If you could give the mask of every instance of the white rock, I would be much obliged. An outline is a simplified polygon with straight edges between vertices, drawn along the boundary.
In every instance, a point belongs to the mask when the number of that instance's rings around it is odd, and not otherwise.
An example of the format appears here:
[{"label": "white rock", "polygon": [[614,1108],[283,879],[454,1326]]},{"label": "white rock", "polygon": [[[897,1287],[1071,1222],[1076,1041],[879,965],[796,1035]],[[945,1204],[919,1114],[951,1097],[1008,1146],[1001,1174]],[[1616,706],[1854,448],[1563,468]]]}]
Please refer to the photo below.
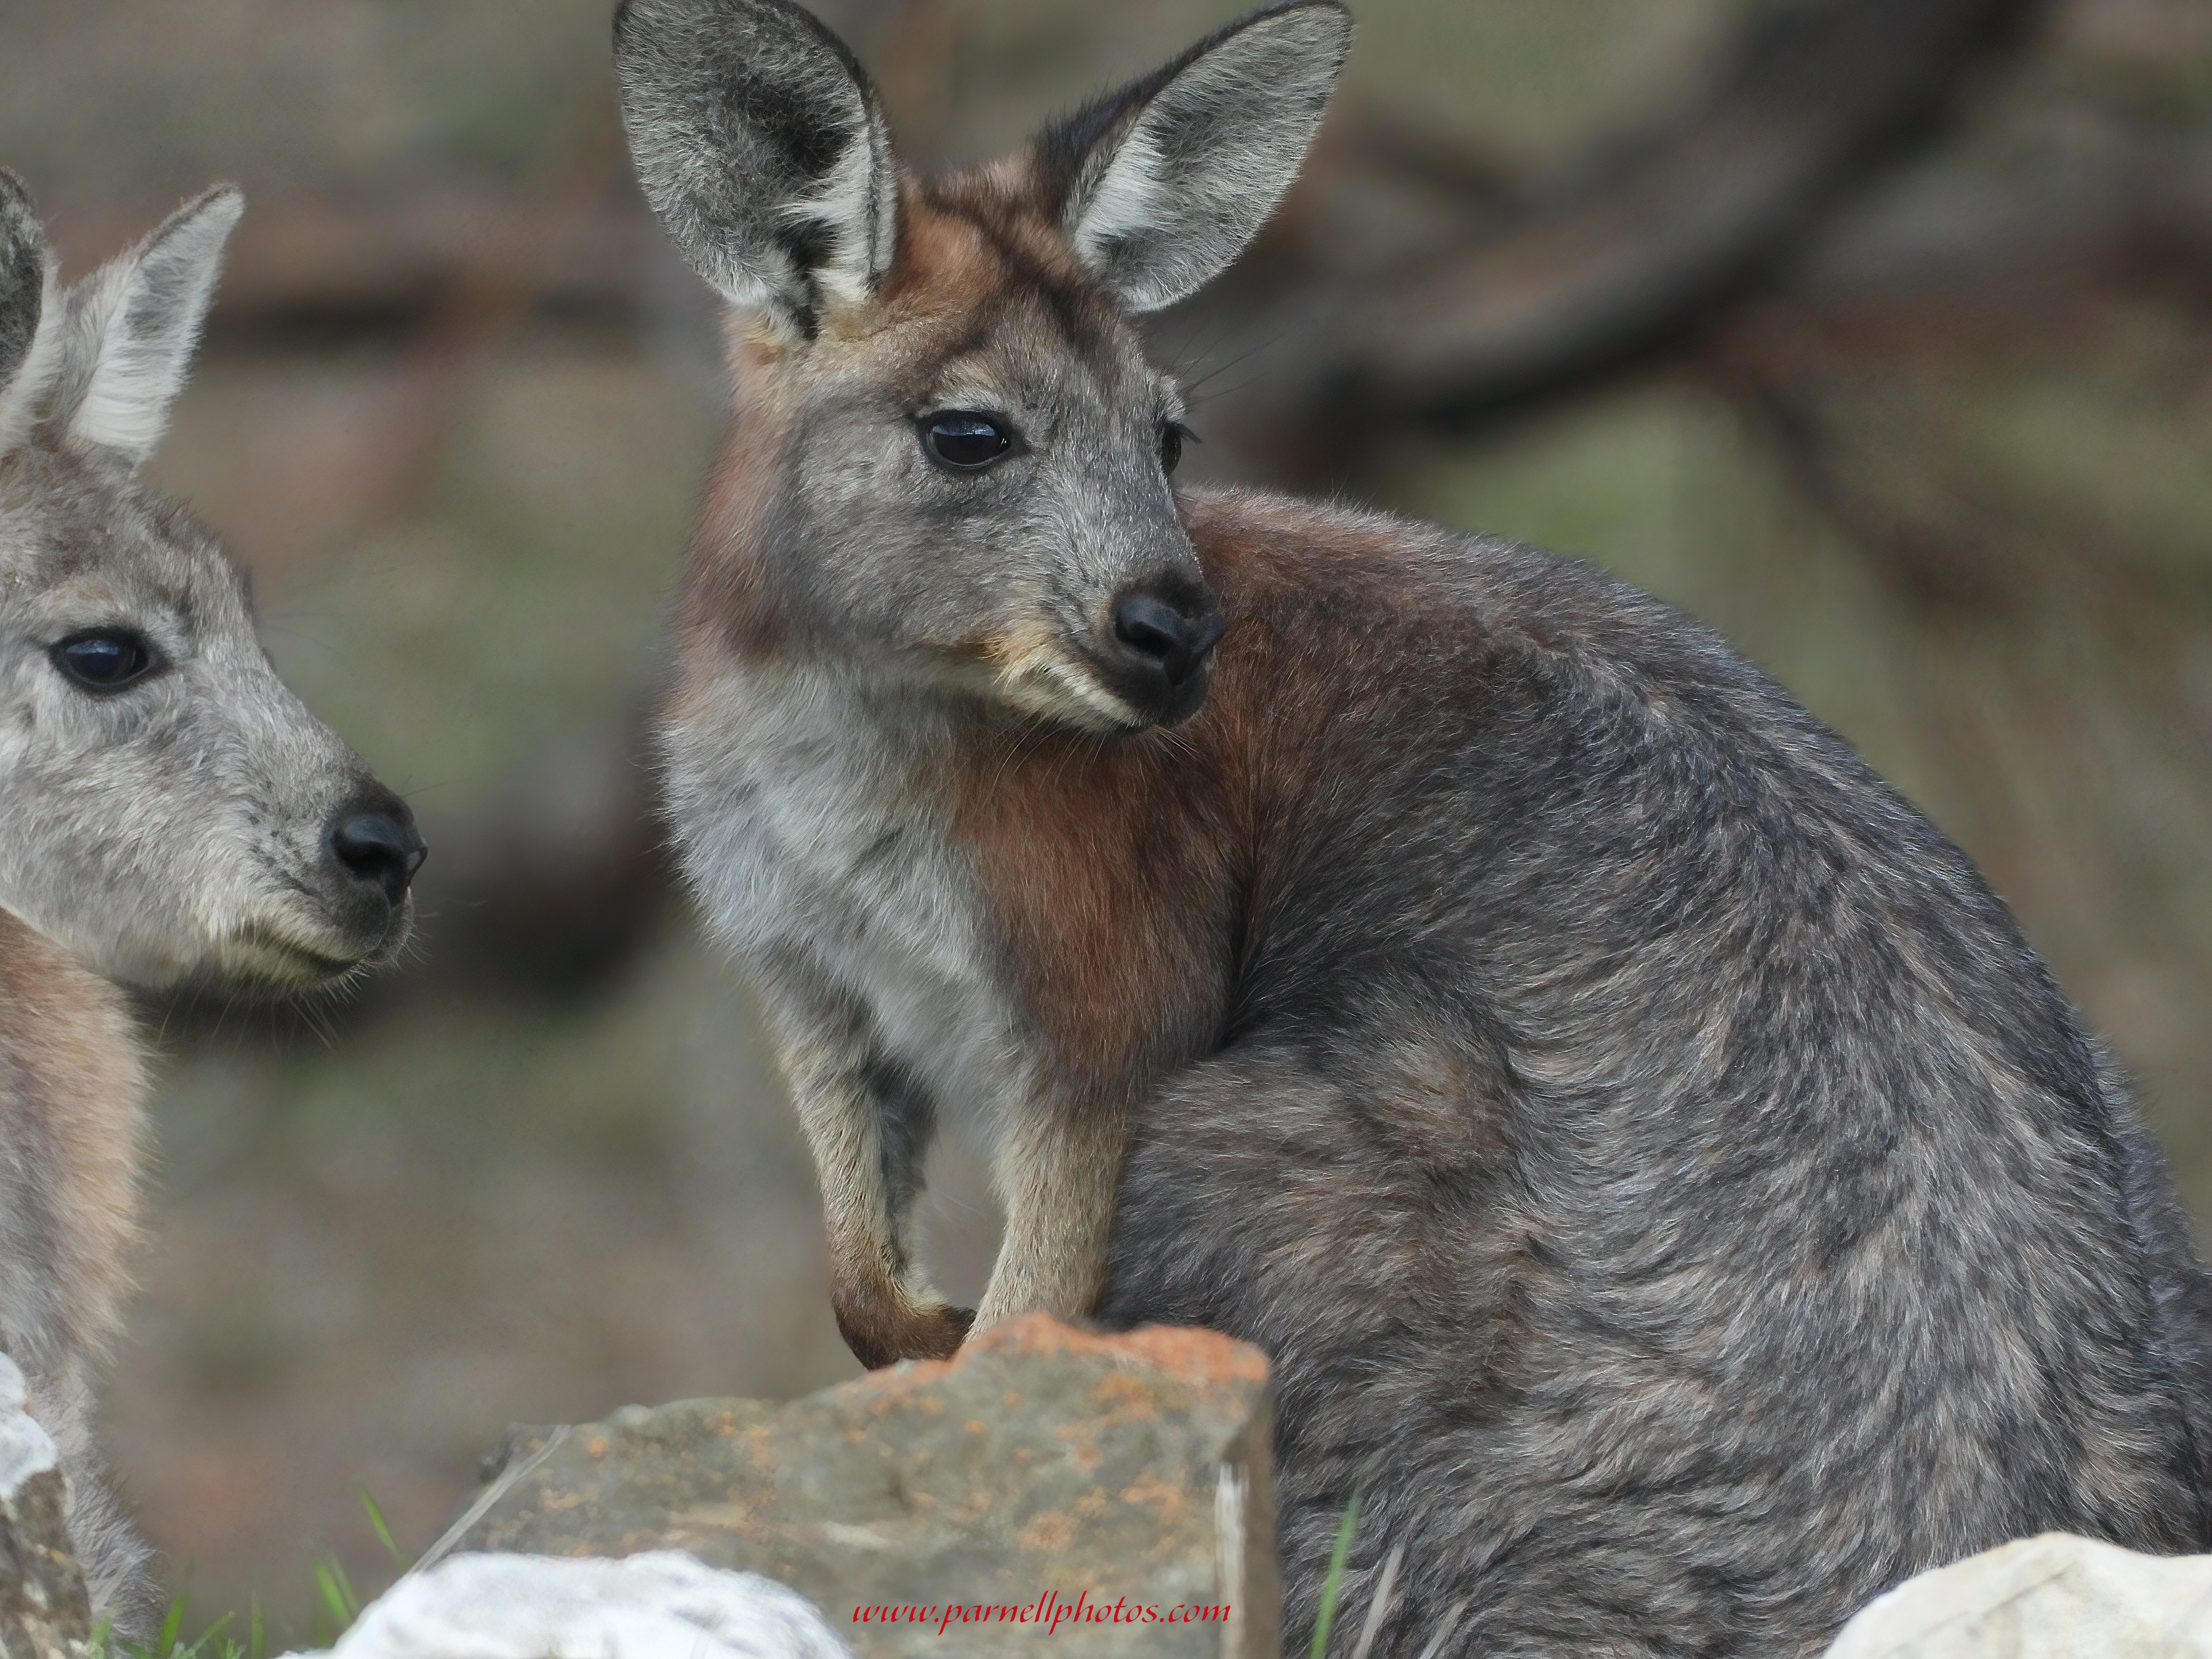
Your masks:
[{"label": "white rock", "polygon": [[1826,1659],[2212,1659],[2212,1556],[2153,1557],[2075,1536],[2052,1534],[2009,1544],[1913,1578],[1873,1601],[1847,1624],[1828,1651]]},{"label": "white rock", "polygon": [[678,1551],[660,1551],[617,1559],[477,1553],[454,1556],[425,1572],[404,1577],[368,1607],[331,1650],[331,1659],[851,1659],[813,1605],[787,1587],[760,1576],[711,1569]]},{"label": "white rock", "polygon": [[0,1352],[0,1498],[12,1499],[27,1477],[58,1466],[58,1455],[56,1444],[45,1428],[28,1415],[27,1384],[19,1369],[9,1356]]}]

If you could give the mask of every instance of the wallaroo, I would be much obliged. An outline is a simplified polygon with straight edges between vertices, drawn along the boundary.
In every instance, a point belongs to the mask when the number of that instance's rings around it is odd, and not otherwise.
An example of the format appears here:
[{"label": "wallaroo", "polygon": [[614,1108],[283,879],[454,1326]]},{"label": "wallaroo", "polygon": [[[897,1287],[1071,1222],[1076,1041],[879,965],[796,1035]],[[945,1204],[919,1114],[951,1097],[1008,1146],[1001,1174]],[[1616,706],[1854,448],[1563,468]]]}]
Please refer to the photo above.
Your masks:
[{"label": "wallaroo", "polygon": [[144,1075],[117,979],[155,987],[197,977],[247,988],[324,986],[393,954],[410,925],[409,883],[424,853],[408,808],[280,682],[258,643],[245,585],[208,532],[134,481],[182,385],[241,197],[220,188],[185,206],[136,248],[66,290],[21,181],[0,170],[0,1341],[29,1381],[32,1411],[58,1441],[72,1491],[71,1525],[99,1610],[127,1632],[142,1622],[153,1592],[148,1556],[107,1492],[91,1438],[92,1385],[126,1292]]},{"label": "wallaroo", "polygon": [[662,224],[733,311],[734,415],[692,545],[678,617],[682,678],[665,719],[668,801],[690,879],[711,923],[755,971],[821,1176],[839,1323],[866,1364],[951,1351],[971,1323],[933,1290],[910,1237],[923,1158],[941,1111],[975,1114],[993,1148],[1007,1225],[976,1324],[1027,1311],[1206,1324],[1262,1344],[1277,1367],[1281,1520],[1293,1646],[1304,1646],[1339,1516],[1362,1498],[1340,1629],[1361,1631],[1376,1595],[1380,1654],[1805,1654],[1876,1590],[1931,1563],[2053,1528],[2166,1553],[2206,1548],[2209,1289],[2121,1079],[1969,861],[1783,691],[1694,622],[1584,564],[1485,538],[1262,493],[1176,489],[1184,405],[1132,320],[1190,294],[1243,249],[1292,179],[1350,43],[1334,0],[1295,0],[1253,14],[980,172],[925,181],[898,166],[876,97],[845,47],[787,0],[628,0],[616,28],[632,155]]}]

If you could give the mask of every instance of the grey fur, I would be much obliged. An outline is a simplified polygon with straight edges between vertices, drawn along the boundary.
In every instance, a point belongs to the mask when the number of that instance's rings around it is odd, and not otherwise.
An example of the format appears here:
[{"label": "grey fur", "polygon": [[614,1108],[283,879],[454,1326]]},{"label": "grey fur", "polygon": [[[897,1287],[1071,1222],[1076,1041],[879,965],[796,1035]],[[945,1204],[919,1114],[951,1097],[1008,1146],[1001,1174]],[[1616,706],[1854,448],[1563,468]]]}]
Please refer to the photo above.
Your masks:
[{"label": "grey fur", "polygon": [[890,263],[896,231],[896,174],[875,94],[843,46],[804,9],[784,0],[625,0],[616,16],[617,65],[630,149],[648,200],[680,251],[707,281],[734,305],[771,312],[803,332],[811,332],[825,295],[864,298]]},{"label": "grey fur", "polygon": [[1278,872],[1253,931],[1223,1049],[1177,1077],[1144,1112],[1122,1194],[1109,1320],[1203,1322],[1261,1342],[1274,1360],[1282,1421],[1279,1486],[1292,1631],[1307,1628],[1338,1517],[1355,1492],[1365,1498],[1347,1589],[1352,1622],[1389,1553],[1405,1552],[1376,1652],[1489,1655],[1810,1653],[1871,1595],[1910,1573],[2017,1536],[2061,1528],[2161,1553],[2206,1547],[2207,1289],[2160,1164],[2108,1066],[2008,915],[1965,859],[1829,732],[1695,623],[1585,567],[1526,550],[1404,529],[1429,549],[1394,573],[1386,617],[1345,589],[1317,589],[1283,617],[1318,650],[1388,627],[1398,671],[1345,686],[1316,775],[1258,856]]},{"label": "grey fur", "polygon": [[[319,985],[391,956],[405,933],[409,908],[341,866],[330,833],[350,815],[407,811],[278,679],[257,641],[245,584],[210,535],[132,477],[180,387],[240,199],[227,189],[190,203],[143,244],[52,302],[51,258],[19,188],[0,178],[0,213],[10,269],[41,274],[0,295],[0,340],[30,336],[0,386],[0,406],[24,415],[13,434],[0,422],[0,1338],[31,1382],[33,1410],[62,1447],[73,1491],[71,1522],[99,1605],[134,1631],[149,1611],[149,1561],[101,1480],[91,1430],[94,1381],[126,1287],[142,1077],[125,1009],[107,980],[159,985],[198,976],[250,987]],[[131,632],[151,647],[152,671],[118,690],[89,689],[64,674],[58,647],[86,629]]]}]

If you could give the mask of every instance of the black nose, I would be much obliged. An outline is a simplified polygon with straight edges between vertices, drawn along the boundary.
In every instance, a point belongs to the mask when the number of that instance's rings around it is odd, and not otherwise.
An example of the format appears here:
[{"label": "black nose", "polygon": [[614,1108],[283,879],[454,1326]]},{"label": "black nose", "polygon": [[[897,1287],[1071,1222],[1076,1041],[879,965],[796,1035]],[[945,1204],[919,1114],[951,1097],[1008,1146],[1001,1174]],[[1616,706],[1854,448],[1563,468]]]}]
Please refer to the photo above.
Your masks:
[{"label": "black nose", "polygon": [[426,845],[414,825],[410,811],[396,796],[356,803],[340,811],[327,831],[327,845],[337,861],[355,880],[380,888],[389,904],[398,907],[406,893],[410,882],[426,856]]},{"label": "black nose", "polygon": [[1181,689],[1196,675],[1225,629],[1224,618],[1202,591],[1168,598],[1155,591],[1136,590],[1123,596],[1114,609],[1113,635],[1129,654],[1158,672],[1170,690]]}]

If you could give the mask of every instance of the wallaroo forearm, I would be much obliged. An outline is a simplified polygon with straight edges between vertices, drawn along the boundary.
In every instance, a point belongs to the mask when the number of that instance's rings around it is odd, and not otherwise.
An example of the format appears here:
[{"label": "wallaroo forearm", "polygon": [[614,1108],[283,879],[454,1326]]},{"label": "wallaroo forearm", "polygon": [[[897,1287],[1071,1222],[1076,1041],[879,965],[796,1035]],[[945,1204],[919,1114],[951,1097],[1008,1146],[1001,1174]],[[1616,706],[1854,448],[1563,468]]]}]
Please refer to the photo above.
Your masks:
[{"label": "wallaroo forearm", "polygon": [[879,1365],[902,1357],[947,1357],[957,1348],[973,1316],[938,1295],[912,1249],[913,1203],[921,1191],[923,1160],[934,1131],[934,1110],[927,1097],[884,1055],[864,1011],[811,981],[802,966],[787,963],[782,971],[763,975],[769,1023],[821,1184],[830,1256],[832,1304],[842,1333],[863,1363]]},{"label": "wallaroo forearm", "polygon": [[616,28],[625,122],[644,191],[680,250],[732,308],[733,417],[687,558],[665,738],[671,819],[701,909],[778,1008],[802,982],[836,1018],[777,1022],[823,1184],[841,1322],[866,1363],[946,1352],[961,1333],[912,1260],[907,1222],[936,1114],[969,1114],[990,1139],[1008,1226],[978,1324],[1029,1310],[1208,1324],[1267,1347],[1278,1387],[1279,1512],[1294,1649],[1311,1627],[1342,1515],[1360,1499],[1340,1603],[1376,1656],[1811,1655],[1856,1607],[1909,1572],[2026,1532],[2063,1528],[2160,1551],[2211,1544],[2212,1293],[2116,1073],[1972,864],[1828,731],[1696,622],[1577,562],[1395,518],[1251,492],[1177,489],[1182,393],[1145,355],[1134,318],[1189,295],[1243,248],[1292,180],[1350,43],[1336,0],[1289,0],[1251,14],[981,172],[922,180],[899,167],[873,92],[847,50],[792,0],[627,0]]},{"label": "wallaroo forearm", "polygon": [[1060,1112],[1031,1109],[1009,1121],[1000,1139],[996,1176],[1006,1207],[1004,1243],[975,1322],[983,1329],[1030,1310],[1045,1310],[1067,1318],[1091,1314],[1104,1288],[1109,1238],[1127,1138],[1127,1115],[1098,1104]]}]

